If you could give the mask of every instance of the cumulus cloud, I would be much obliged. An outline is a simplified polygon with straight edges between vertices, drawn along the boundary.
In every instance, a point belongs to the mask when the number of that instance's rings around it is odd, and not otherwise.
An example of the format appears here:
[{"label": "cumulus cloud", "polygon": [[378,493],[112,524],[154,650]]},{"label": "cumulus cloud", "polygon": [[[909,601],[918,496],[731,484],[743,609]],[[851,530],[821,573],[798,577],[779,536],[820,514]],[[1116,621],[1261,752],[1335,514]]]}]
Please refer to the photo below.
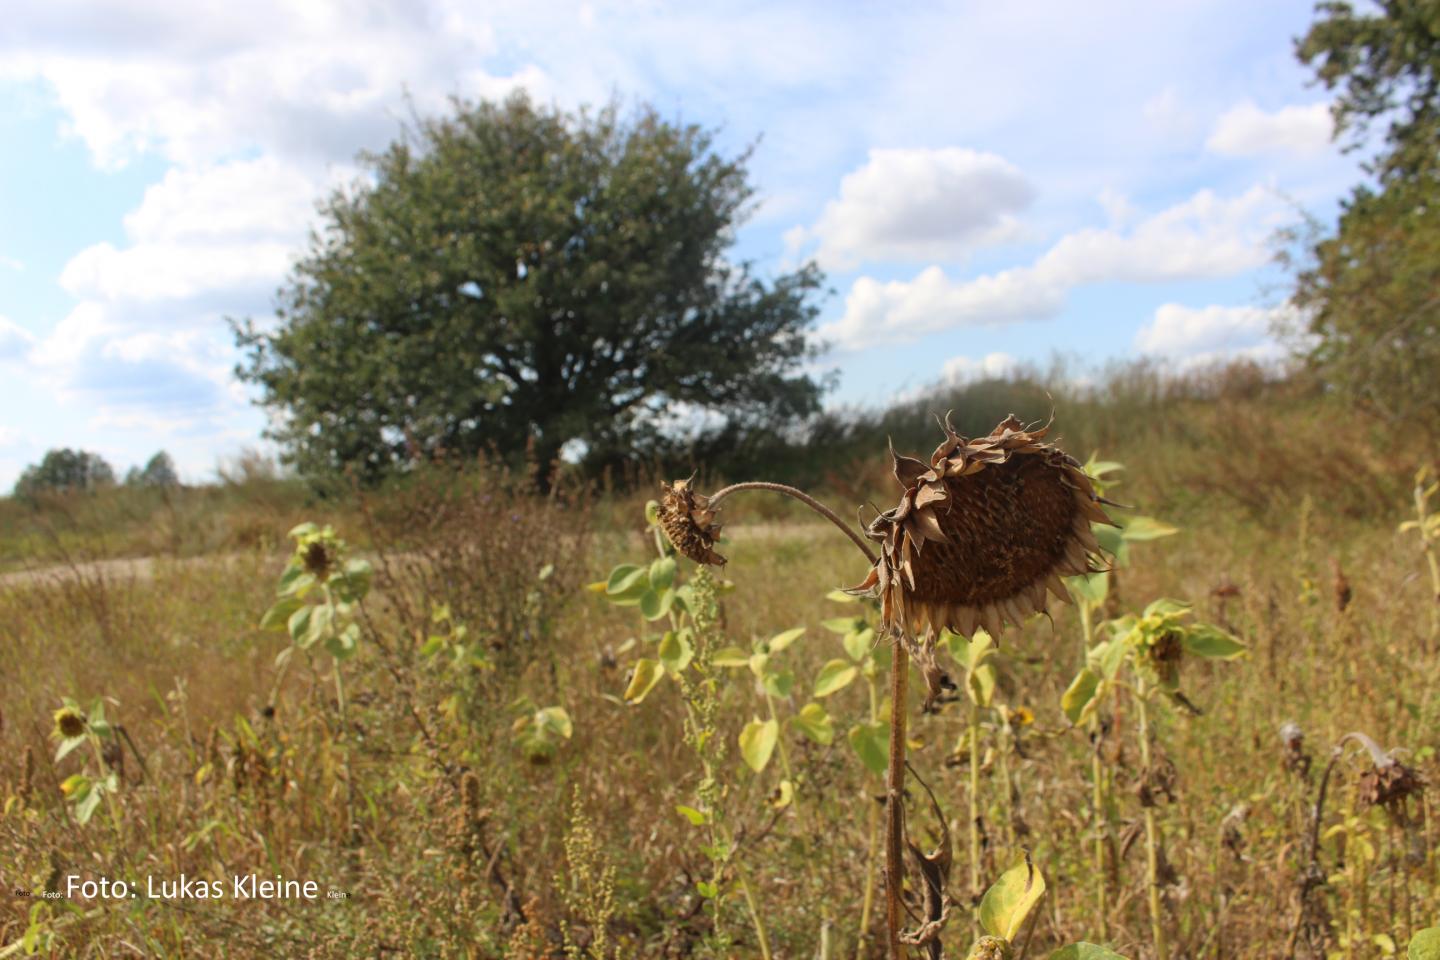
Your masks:
[{"label": "cumulus cloud", "polygon": [[1031,265],[966,280],[952,280],[937,266],[928,267],[912,280],[883,283],[864,276],[853,283],[841,319],[820,329],[820,337],[843,349],[860,349],[877,343],[907,341],[937,331],[967,326],[998,326],[1053,317],[1064,307],[1069,290],[1082,285],[1116,281],[1143,283],[1232,276],[1267,262],[1265,240],[1286,215],[1277,198],[1259,186],[1229,199],[1205,190],[1128,228],[1088,228],[1066,235]]},{"label": "cumulus cloud", "polygon": [[942,368],[942,381],[953,384],[964,383],[976,380],[1004,377],[1017,367],[1018,359],[1004,352],[992,352],[979,359],[963,355],[954,357],[946,361]]},{"label": "cumulus cloud", "polygon": [[866,260],[903,261],[952,259],[978,247],[1012,238],[1020,231],[1015,216],[1034,200],[1034,190],[1017,168],[997,155],[955,147],[938,149],[872,149],[865,164],[843,177],[838,198],[829,202],[813,228],[792,230],[785,239],[792,251],[803,243],[817,241],[816,259],[826,269],[849,269]]},{"label": "cumulus cloud", "polygon": [[34,337],[25,329],[4,316],[0,314],[0,361],[20,358],[30,349],[34,342]]},{"label": "cumulus cloud", "polygon": [[30,353],[32,368],[61,396],[78,399],[93,406],[97,424],[169,422],[178,427],[201,420],[218,426],[244,406],[244,395],[230,380],[235,354],[223,317],[262,312],[303,241],[324,177],[276,157],[265,156],[192,166],[175,166],[145,192],[141,204],[124,219],[125,244],[98,243],[77,253],[62,270],[60,285],[80,301]]},{"label": "cumulus cloud", "polygon": [[1166,303],[1158,308],[1151,320],[1136,333],[1134,346],[1141,354],[1190,366],[1224,359],[1247,358],[1262,362],[1274,362],[1284,357],[1287,351],[1274,335],[1279,325],[1294,319],[1294,308],[1287,304],[1275,307],[1213,305],[1195,308],[1175,303]]},{"label": "cumulus cloud", "polygon": [[1323,152],[1331,145],[1334,122],[1327,102],[1287,106],[1273,112],[1266,112],[1250,101],[1244,101],[1220,116],[1206,142],[1207,149],[1218,154],[1240,156],[1270,153],[1309,155]]},{"label": "cumulus cloud", "polygon": [[205,0],[184,10],[149,0],[132,0],[99,8],[83,0],[56,0],[9,18],[5,73],[43,78],[50,84],[74,131],[104,166],[120,166],[145,150],[157,150],[178,163],[198,164],[263,145],[288,157],[349,158],[357,148],[385,142],[406,110],[406,90],[422,110],[440,106],[447,94],[495,95],[520,84],[542,85],[545,78],[529,66],[501,76],[477,68],[497,51],[494,29],[444,5],[384,2],[358,7],[335,0],[301,4],[270,0],[240,6]]}]

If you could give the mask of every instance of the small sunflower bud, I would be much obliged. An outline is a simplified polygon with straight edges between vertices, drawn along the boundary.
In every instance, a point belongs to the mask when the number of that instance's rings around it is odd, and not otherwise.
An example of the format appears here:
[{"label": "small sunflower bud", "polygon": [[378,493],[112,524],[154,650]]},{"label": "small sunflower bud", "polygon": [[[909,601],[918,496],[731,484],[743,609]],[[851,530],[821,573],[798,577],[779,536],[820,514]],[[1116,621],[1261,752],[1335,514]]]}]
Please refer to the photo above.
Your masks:
[{"label": "small sunflower bud", "polygon": [[84,734],[87,728],[87,719],[85,714],[77,708],[66,706],[54,712],[55,729],[61,737],[68,739]]},{"label": "small sunflower bud", "polygon": [[1002,938],[991,936],[985,936],[977,940],[970,950],[966,960],[1010,960],[1012,953],[1010,944]]},{"label": "small sunflower bud", "polygon": [[326,578],[332,564],[332,559],[325,543],[317,540],[306,547],[303,554],[303,563],[306,571],[321,580]]}]

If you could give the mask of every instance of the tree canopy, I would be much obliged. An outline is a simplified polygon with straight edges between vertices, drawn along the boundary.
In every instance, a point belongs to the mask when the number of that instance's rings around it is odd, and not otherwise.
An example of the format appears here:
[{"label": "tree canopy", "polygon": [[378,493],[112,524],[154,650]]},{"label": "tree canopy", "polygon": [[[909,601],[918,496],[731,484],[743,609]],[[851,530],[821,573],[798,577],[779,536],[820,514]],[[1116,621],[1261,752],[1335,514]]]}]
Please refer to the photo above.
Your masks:
[{"label": "tree canopy", "polygon": [[13,495],[22,498],[30,498],[43,493],[88,492],[115,484],[115,475],[112,467],[98,454],[87,451],[62,448],[49,450],[39,463],[26,468],[16,482]]},{"label": "tree canopy", "polygon": [[126,486],[136,486],[170,488],[180,485],[178,474],[173,460],[167,452],[162,450],[153,455],[143,467],[136,466],[127,471],[125,480]]},{"label": "tree canopy", "polygon": [[1301,259],[1294,301],[1303,310],[1306,352],[1314,368],[1335,388],[1390,422],[1408,421],[1440,435],[1440,391],[1435,390],[1435,370],[1440,369],[1440,3],[1435,0],[1382,0],[1371,13],[1358,14],[1349,2],[1326,2],[1317,7],[1317,20],[1297,45],[1297,55],[1337,97],[1334,108],[1337,136],[1349,136],[1351,148],[1360,148],[1375,124],[1386,123],[1381,152],[1367,165],[1376,182],[1358,186],[1344,203],[1335,231],[1312,240]]},{"label": "tree canopy", "polygon": [[261,402],[279,414],[270,432],[301,471],[315,475],[350,466],[371,477],[412,459],[495,448],[512,455],[528,447],[546,465],[574,440],[592,462],[614,459],[663,435],[666,420],[693,422],[717,411],[729,423],[773,424],[816,411],[821,388],[802,368],[811,355],[806,336],[823,279],[812,264],[767,283],[724,256],[748,209],[747,153],[722,157],[706,129],[667,122],[648,108],[626,121],[615,107],[571,115],[516,96],[502,103],[456,104],[453,116],[419,121],[382,154],[367,157],[372,180],[336,192],[322,208],[322,223],[279,295],[278,324],[267,330],[248,320],[236,325],[237,340],[248,354],[237,375],[260,388]]}]

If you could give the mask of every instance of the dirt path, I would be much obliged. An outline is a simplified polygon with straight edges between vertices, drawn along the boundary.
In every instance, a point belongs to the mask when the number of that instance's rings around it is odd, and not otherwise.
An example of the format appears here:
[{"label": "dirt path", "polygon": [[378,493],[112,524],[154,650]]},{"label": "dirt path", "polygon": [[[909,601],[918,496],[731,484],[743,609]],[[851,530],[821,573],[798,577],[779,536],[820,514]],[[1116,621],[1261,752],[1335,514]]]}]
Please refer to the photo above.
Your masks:
[{"label": "dirt path", "polygon": [[40,566],[0,574],[0,589],[86,579],[97,580],[133,580],[148,581],[154,578],[157,566],[164,564],[174,564],[184,567],[195,567],[227,564],[239,559],[242,554],[212,554],[176,559],[152,556],[119,558],[63,564]]},{"label": "dirt path", "polygon": [[[14,588],[87,579],[148,581],[153,579],[159,566],[174,564],[187,568],[228,564],[244,558],[246,554],[226,553],[177,558],[147,556],[118,558],[39,566],[0,574],[0,589]],[[832,529],[824,524],[757,523],[727,527],[725,535],[737,540],[807,540],[829,535]],[[278,553],[275,558],[277,569],[285,557]]]}]

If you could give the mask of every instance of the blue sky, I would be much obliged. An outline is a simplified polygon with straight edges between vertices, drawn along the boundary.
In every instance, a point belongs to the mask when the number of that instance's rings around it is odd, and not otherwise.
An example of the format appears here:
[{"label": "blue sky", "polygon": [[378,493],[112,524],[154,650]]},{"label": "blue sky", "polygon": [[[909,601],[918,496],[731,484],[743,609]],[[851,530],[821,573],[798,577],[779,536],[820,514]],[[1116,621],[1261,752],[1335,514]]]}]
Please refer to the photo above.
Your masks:
[{"label": "blue sky", "polygon": [[236,357],[225,316],[265,316],[328,188],[359,175],[356,154],[391,141],[409,110],[443,111],[449,96],[498,97],[518,87],[568,108],[618,97],[718,129],[721,149],[733,152],[760,138],[750,167],[759,202],[735,252],[771,274],[817,257],[833,289],[816,331],[830,346],[820,367],[841,372],[833,403],[875,403],[939,378],[964,378],[1063,353],[1093,361],[1148,354],[1179,366],[1226,355],[1278,356],[1269,323],[1284,307],[1267,240],[1305,210],[1327,219],[1359,175],[1358,160],[1331,145],[1326,95],[1293,59],[1292,41],[1312,20],[1310,2],[1053,2],[892,5],[848,3],[473,3],[455,0],[171,4],[168,0],[53,0],[12,9],[0,29],[0,490],[52,446],[92,448],[122,470],[164,447],[190,482],[210,478],[219,460],[258,443],[265,417],[230,375]]}]

